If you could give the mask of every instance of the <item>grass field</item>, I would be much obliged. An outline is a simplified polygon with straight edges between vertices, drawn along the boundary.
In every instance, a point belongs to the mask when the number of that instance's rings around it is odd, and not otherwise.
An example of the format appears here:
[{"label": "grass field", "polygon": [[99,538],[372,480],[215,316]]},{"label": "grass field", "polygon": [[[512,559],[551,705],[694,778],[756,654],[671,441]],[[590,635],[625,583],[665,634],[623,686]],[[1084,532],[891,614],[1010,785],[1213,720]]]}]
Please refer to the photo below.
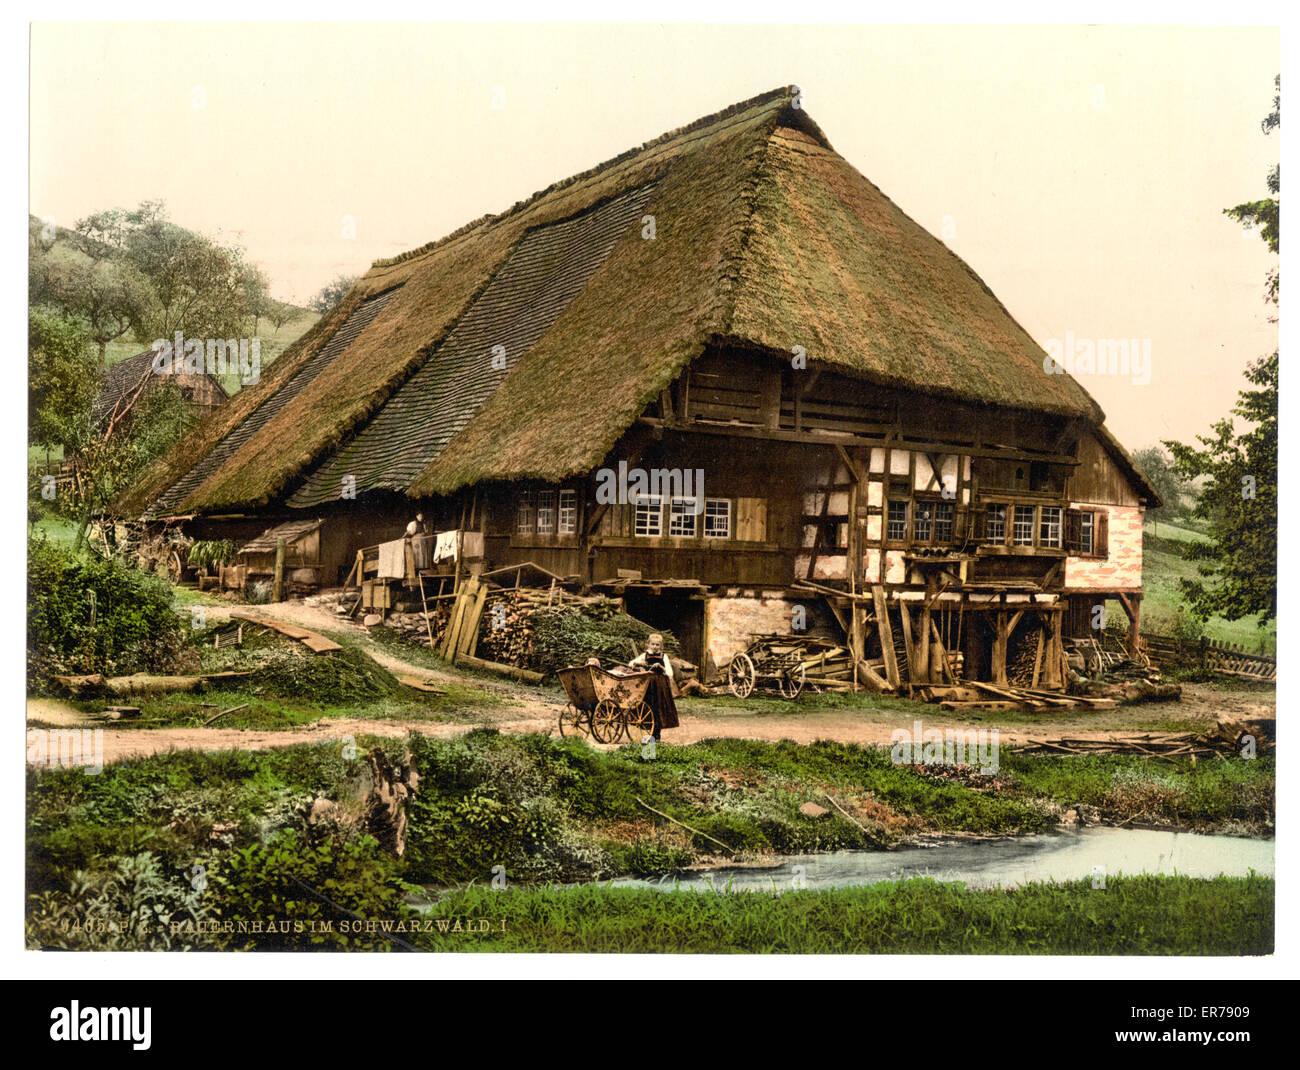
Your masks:
[{"label": "grass field", "polygon": [[[389,950],[404,945],[440,951],[1188,954],[1266,954],[1273,948],[1273,888],[1271,879],[1109,878],[1100,889],[1088,881],[983,891],[924,879],[847,889],[728,894],[551,883],[663,872],[702,860],[711,844],[647,815],[636,798],[742,847],[746,856],[882,846],[924,829],[1010,833],[1052,825],[1044,799],[1123,807],[1132,788],[1147,805],[1158,790],[1186,823],[1272,808],[1272,762],[1163,763],[1158,771],[1136,757],[1092,760],[1005,756],[998,780],[969,784],[891,765],[887,751],[831,744],[806,746],[721,740],[659,751],[658,761],[644,761],[635,747],[600,753],[574,741],[480,732],[449,740],[359,741],[355,752],[331,743],[265,751],[179,752],[107,767],[95,776],[75,768],[28,771],[28,945],[85,949],[200,948]],[[421,782],[410,802],[407,852],[398,860],[365,834],[366,746],[387,747],[396,759],[409,745]],[[836,816],[808,819],[797,806],[831,790],[869,831]],[[329,922],[331,927],[263,930],[266,918]],[[349,934],[341,921],[356,916],[376,922],[373,930]],[[487,887],[499,867],[511,875],[508,889]],[[328,799],[329,821],[308,819]]]},{"label": "grass field", "polygon": [[886,882],[861,888],[787,892],[781,895],[672,892],[592,886],[576,889],[461,890],[436,904],[429,915],[434,925],[400,938],[424,949],[446,951],[712,953],[1264,955],[1274,946],[1274,881],[1265,877],[1211,879],[1139,877],[1110,879],[1102,890],[1087,882],[1027,885],[1011,890],[988,891],[925,880]]},{"label": "grass field", "polygon": [[[1177,635],[1179,626],[1179,610],[1185,603],[1179,584],[1180,579],[1199,579],[1196,564],[1181,557],[1178,552],[1179,544],[1206,540],[1205,536],[1190,528],[1168,523],[1158,523],[1144,526],[1142,623],[1144,630],[1163,635]],[[1250,651],[1272,653],[1276,652],[1276,621],[1261,628],[1255,616],[1231,622],[1214,616],[1204,624],[1204,633],[1210,638],[1241,645]],[[1111,612],[1115,626],[1126,626],[1121,609],[1112,607]]]}]

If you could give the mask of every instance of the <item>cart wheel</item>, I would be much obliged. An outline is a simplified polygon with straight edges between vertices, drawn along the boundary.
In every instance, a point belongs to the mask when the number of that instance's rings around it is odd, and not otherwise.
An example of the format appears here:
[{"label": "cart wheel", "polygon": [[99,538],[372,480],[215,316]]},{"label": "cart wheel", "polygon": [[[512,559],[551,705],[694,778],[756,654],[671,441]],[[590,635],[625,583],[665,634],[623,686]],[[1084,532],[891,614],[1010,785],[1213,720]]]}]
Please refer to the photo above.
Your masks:
[{"label": "cart wheel", "polygon": [[592,712],[590,722],[592,736],[597,742],[609,744],[617,742],[623,730],[623,718],[619,707],[607,699],[601,699]]},{"label": "cart wheel", "polygon": [[781,694],[788,699],[796,698],[805,685],[806,674],[802,661],[779,676],[778,687]]},{"label": "cart wheel", "polygon": [[727,672],[729,689],[734,696],[741,698],[747,697],[754,689],[756,674],[753,662],[748,655],[742,652],[735,655],[729,663]]},{"label": "cart wheel", "polygon": [[168,562],[168,572],[170,581],[174,585],[178,585],[181,581],[184,572],[184,568],[178,552],[172,552]]},{"label": "cart wheel", "polygon": [[578,710],[570,704],[566,704],[559,714],[559,729],[561,737],[571,737],[576,736],[585,737],[591,733],[590,711]]},{"label": "cart wheel", "polygon": [[644,741],[645,737],[653,734],[654,728],[654,721],[653,712],[646,701],[642,701],[635,706],[625,709],[624,714],[623,729],[626,737],[629,741],[639,745]]}]

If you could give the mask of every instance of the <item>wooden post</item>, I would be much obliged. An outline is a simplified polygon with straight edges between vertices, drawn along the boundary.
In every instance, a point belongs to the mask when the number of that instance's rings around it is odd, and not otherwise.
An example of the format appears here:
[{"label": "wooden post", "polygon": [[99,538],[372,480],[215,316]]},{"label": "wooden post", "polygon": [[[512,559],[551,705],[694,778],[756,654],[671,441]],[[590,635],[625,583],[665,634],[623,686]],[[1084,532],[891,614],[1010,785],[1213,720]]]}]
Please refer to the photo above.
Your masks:
[{"label": "wooden post", "polygon": [[931,611],[927,606],[923,606],[921,614],[919,647],[916,652],[916,664],[912,665],[913,682],[929,683],[934,681],[930,663],[931,657]]},{"label": "wooden post", "polygon": [[1128,653],[1132,659],[1137,660],[1140,652],[1140,629],[1141,595],[1131,595],[1131,604],[1130,625],[1128,635]]},{"label": "wooden post", "polygon": [[1006,663],[1009,632],[1006,610],[999,610],[996,615],[996,632],[992,648],[992,658],[991,671],[992,681],[995,685],[1006,686],[1007,682]]},{"label": "wooden post", "polygon": [[889,619],[883,585],[877,584],[872,587],[873,604],[885,663],[887,679],[891,688],[897,689],[900,685],[900,677],[893,642],[892,628]]},{"label": "wooden post", "polygon": [[913,683],[917,682],[915,645],[913,636],[911,615],[909,606],[900,601],[900,618],[909,673],[909,680]]},{"label": "wooden post", "polygon": [[285,538],[278,538],[276,544],[276,549],[274,569],[273,594],[273,601],[277,603],[283,601],[283,578],[286,550],[286,542]]}]

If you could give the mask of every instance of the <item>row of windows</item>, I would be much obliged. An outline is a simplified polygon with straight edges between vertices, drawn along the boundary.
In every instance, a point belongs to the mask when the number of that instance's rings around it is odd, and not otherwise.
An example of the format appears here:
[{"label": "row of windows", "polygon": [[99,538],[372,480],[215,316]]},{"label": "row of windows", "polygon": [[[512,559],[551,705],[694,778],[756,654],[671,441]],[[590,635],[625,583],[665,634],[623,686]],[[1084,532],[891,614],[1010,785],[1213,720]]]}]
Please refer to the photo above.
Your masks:
[{"label": "row of windows", "polygon": [[[732,538],[732,500],[719,498],[705,498],[701,509],[696,498],[676,497],[667,502],[660,496],[643,496],[634,507],[634,535],[655,538],[666,533],[675,537],[728,539]],[[516,532],[520,535],[574,535],[577,531],[577,492],[571,488],[557,491],[526,491],[519,496],[516,518]]]},{"label": "row of windows", "polygon": [[1007,525],[1009,519],[1011,526],[1011,546],[1038,546],[1046,548],[1061,548],[1063,544],[1063,508],[1054,506],[991,504],[986,507],[984,527],[984,542],[990,544],[1004,544],[1007,540]]},{"label": "row of windows", "polygon": [[901,499],[889,499],[887,510],[887,538],[891,541],[909,541],[909,524],[911,541],[918,542],[949,543],[953,541],[955,508],[953,503],[938,501],[913,501]]},{"label": "row of windows", "polygon": [[519,498],[516,522],[516,532],[521,535],[574,535],[577,531],[577,491],[572,489],[561,489],[557,492],[550,491],[524,492]]},{"label": "row of windows", "polygon": [[675,497],[669,500],[666,507],[663,499],[658,496],[644,496],[634,505],[633,535],[652,537],[664,535],[665,514],[668,522],[667,532],[670,536],[692,538],[697,537],[702,533],[705,538],[727,539],[731,537],[732,523],[732,503],[730,499],[706,498],[701,509],[697,498]]},{"label": "row of windows", "polygon": [[[986,544],[1060,549],[1066,545],[1065,510],[1058,506],[997,503],[986,505],[983,517],[983,532],[975,534]],[[949,502],[890,498],[886,504],[886,537],[889,542],[948,544],[954,541],[955,505]],[[1093,555],[1096,550],[1096,522],[1094,512],[1071,513],[1070,549],[1085,556]]]}]

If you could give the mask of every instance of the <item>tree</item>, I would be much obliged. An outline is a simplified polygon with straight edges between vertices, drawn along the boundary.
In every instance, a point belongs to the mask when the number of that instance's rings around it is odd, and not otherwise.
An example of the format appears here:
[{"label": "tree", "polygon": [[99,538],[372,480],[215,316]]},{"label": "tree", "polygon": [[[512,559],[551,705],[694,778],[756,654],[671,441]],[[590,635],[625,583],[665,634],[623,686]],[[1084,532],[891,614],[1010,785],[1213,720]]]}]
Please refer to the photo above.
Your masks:
[{"label": "tree", "polygon": [[1160,507],[1147,510],[1147,518],[1153,520],[1163,520],[1183,512],[1183,500],[1186,494],[1185,480],[1172,468],[1170,459],[1159,446],[1152,446],[1135,452],[1134,460],[1143,473],[1147,476],[1163,503]]},{"label": "tree", "polygon": [[44,275],[49,298],[70,313],[81,318],[88,325],[102,366],[108,344],[127,334],[139,321],[149,299],[148,285],[131,264],[120,259],[106,259],[96,262],[70,255],[49,254]]},{"label": "tree", "polygon": [[[1241,390],[1229,416],[1217,422],[1209,435],[1197,436],[1198,446],[1166,441],[1174,459],[1174,470],[1185,479],[1206,479],[1193,514],[1208,522],[1210,541],[1185,545],[1184,556],[1197,562],[1201,580],[1182,580],[1182,588],[1194,612],[1202,618],[1217,614],[1231,620],[1259,613],[1264,623],[1277,616],[1276,543],[1277,519],[1277,454],[1279,358],[1277,351],[1252,363],[1244,374],[1254,389]],[[1248,227],[1257,226],[1270,252],[1279,253],[1280,171],[1276,165],[1266,178],[1271,197],[1238,205],[1225,213]],[[1266,134],[1280,127],[1280,76],[1273,110],[1260,125]],[[1279,296],[1279,272],[1274,266],[1266,277],[1265,299],[1276,306]],[[1245,421],[1245,429],[1237,429],[1233,416]]]},{"label": "tree", "polygon": [[29,312],[29,364],[28,385],[29,440],[47,449],[62,446],[73,450],[88,438],[91,409],[99,388],[98,372],[90,330],[85,321],[46,309],[34,309]]},{"label": "tree", "polygon": [[308,307],[322,315],[332,311],[357,281],[357,276],[340,275],[320,290],[308,303]]},{"label": "tree", "polygon": [[287,302],[271,301],[267,316],[277,331],[281,329],[287,324],[299,318],[304,314],[304,310],[300,307]]}]

